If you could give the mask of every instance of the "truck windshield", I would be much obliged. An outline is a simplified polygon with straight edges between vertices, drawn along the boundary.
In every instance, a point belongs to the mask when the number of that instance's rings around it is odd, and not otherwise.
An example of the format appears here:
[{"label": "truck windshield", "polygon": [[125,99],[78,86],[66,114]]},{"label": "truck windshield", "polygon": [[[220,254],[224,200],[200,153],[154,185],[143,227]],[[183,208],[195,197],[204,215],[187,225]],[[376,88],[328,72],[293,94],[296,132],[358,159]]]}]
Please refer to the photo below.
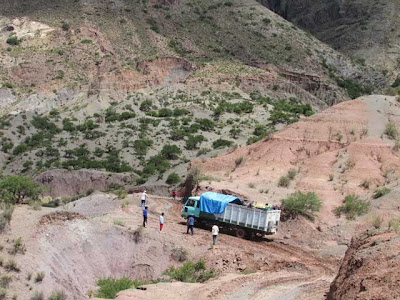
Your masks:
[{"label": "truck windshield", "polygon": [[194,207],[195,203],[195,200],[189,199],[187,202],[186,206],[189,206]]}]

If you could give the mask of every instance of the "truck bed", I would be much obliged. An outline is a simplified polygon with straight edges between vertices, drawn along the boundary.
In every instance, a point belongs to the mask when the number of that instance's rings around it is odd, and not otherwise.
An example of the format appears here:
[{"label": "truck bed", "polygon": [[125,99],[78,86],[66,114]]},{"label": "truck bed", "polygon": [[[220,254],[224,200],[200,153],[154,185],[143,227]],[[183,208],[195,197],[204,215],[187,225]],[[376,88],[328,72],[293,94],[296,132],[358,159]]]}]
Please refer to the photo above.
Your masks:
[{"label": "truck bed", "polygon": [[275,233],[279,224],[281,211],[279,210],[266,210],[251,208],[245,206],[234,204],[228,204],[225,210],[222,214],[216,214],[215,216],[218,221],[233,224],[251,229],[268,233]]}]

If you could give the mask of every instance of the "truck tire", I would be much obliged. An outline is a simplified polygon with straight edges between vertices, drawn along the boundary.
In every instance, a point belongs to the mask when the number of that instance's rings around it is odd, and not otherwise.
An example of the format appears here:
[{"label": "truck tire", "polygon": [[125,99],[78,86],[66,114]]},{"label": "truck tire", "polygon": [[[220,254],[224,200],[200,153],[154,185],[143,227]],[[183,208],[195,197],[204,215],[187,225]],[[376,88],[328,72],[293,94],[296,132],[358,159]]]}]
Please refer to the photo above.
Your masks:
[{"label": "truck tire", "polygon": [[240,238],[244,238],[246,235],[246,231],[244,229],[240,228],[236,228],[236,233],[235,231],[236,236]]}]

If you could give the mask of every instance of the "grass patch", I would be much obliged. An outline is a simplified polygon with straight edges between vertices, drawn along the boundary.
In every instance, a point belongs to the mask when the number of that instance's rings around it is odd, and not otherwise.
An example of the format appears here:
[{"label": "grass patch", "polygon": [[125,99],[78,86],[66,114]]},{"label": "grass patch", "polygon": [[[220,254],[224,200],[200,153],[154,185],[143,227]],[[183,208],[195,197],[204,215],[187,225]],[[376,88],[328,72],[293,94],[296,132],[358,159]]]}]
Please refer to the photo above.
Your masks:
[{"label": "grass patch", "polygon": [[370,205],[370,203],[359,199],[359,197],[355,195],[349,195],[345,197],[345,198],[342,205],[338,207],[334,210],[335,214],[339,217],[343,214],[345,214],[347,219],[349,220],[353,220],[357,217],[355,216],[360,216],[367,213],[369,209]]},{"label": "grass patch", "polygon": [[282,209],[285,214],[290,218],[295,218],[299,215],[302,215],[312,220],[315,218],[314,213],[319,211],[321,207],[322,203],[318,196],[313,192],[303,193],[298,191],[287,198],[281,201],[282,205]]},{"label": "grass patch", "polygon": [[118,279],[110,277],[106,278],[99,279],[96,283],[96,284],[99,288],[98,292],[96,293],[96,297],[108,299],[113,299],[116,297],[117,293],[123,290],[134,288],[136,288],[141,285],[146,284],[146,282],[139,281],[135,280],[132,280],[128,277],[123,277]]},{"label": "grass patch", "polygon": [[171,279],[180,281],[185,282],[192,282],[190,283],[199,282],[204,282],[211,278],[215,276],[215,270],[212,268],[206,271],[205,261],[201,259],[197,262],[187,261],[180,267],[176,268],[172,266],[164,272],[164,275],[168,275]]},{"label": "grass patch", "polygon": [[391,120],[387,122],[386,127],[384,132],[388,137],[390,139],[396,140],[394,139],[396,139],[398,135],[398,131],[395,123]]},{"label": "grass patch", "polygon": [[64,291],[60,290],[56,290],[58,291],[53,291],[50,296],[49,299],[50,300],[67,300],[67,297]]},{"label": "grass patch", "polygon": [[45,273],[43,272],[39,272],[36,274],[35,281],[37,283],[42,282],[45,276]]},{"label": "grass patch", "polygon": [[381,187],[381,188],[376,189],[373,197],[375,199],[377,199],[391,192],[391,190],[385,187]]}]

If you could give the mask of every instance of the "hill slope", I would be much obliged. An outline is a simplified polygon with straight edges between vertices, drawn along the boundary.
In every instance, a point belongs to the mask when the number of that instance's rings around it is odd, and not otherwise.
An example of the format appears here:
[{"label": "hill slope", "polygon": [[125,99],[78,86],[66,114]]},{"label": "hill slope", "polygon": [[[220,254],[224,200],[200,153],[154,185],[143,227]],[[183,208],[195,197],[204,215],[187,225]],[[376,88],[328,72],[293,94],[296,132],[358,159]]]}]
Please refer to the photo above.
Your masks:
[{"label": "hill slope", "polygon": [[283,0],[285,1],[270,0],[260,1],[286,19],[292,22],[301,28],[310,32],[318,38],[330,45],[334,48],[354,58],[362,61],[365,60],[368,64],[377,66],[385,72],[388,72],[393,81],[399,73],[399,53],[400,41],[399,37],[400,25],[397,15],[400,8],[399,1],[387,1],[383,0],[377,1],[363,0],[349,1],[329,0],[307,1]]},{"label": "hill slope", "polygon": [[[5,174],[22,172],[35,174],[50,168],[92,168],[118,172],[136,169],[140,171],[150,162],[150,171],[143,175],[141,183],[160,170],[159,180],[169,166],[154,171],[154,162],[149,159],[157,155],[168,142],[183,150],[178,155],[184,164],[197,155],[211,156],[211,148],[223,148],[233,143],[244,144],[258,125],[262,127],[255,139],[287,123],[295,121],[305,113],[310,114],[311,110],[300,105],[309,104],[317,110],[383,86],[386,79],[371,69],[353,62],[252,0],[221,1],[211,4],[207,1],[183,1],[171,3],[154,1],[135,3],[128,1],[41,1],[2,1],[0,7],[0,62],[4,66],[1,70],[0,106],[3,116],[0,121],[1,146],[0,165]],[[173,164],[181,174],[183,168],[174,155]],[[111,160],[117,166],[110,169]],[[219,139],[229,140],[214,144]]]}]

